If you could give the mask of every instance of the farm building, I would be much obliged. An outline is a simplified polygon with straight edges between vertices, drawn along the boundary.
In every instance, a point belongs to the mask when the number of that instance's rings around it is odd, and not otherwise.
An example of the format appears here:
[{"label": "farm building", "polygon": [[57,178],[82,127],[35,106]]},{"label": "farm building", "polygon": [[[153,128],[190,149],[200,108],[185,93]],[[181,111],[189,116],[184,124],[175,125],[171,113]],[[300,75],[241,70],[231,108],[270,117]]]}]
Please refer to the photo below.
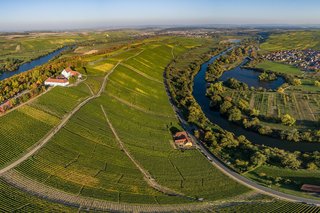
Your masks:
[{"label": "farm building", "polygon": [[66,78],[69,79],[69,78],[74,76],[75,77],[79,78],[78,79],[82,78],[82,75],[78,72],[73,70],[69,67],[68,67],[64,69],[61,74]]},{"label": "farm building", "polygon": [[303,184],[301,187],[301,190],[304,191],[311,192],[320,193],[320,186],[307,184]]},{"label": "farm building", "polygon": [[45,85],[50,86],[67,86],[69,83],[68,79],[64,78],[48,78],[44,83]]},{"label": "farm building", "polygon": [[180,148],[191,148],[193,145],[192,141],[188,135],[187,132],[183,131],[175,133],[174,137],[173,135],[174,141],[176,146]]}]

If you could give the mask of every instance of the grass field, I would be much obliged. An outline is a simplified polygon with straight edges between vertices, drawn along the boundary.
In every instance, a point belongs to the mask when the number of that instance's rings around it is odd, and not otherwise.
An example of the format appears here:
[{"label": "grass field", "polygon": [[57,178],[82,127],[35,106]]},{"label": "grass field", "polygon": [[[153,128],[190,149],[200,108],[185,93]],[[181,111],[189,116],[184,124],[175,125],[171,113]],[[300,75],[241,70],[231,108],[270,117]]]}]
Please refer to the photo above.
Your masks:
[{"label": "grass field", "polygon": [[260,68],[265,70],[269,70],[274,72],[288,74],[297,75],[301,75],[303,72],[296,67],[289,65],[284,64],[270,61],[264,61],[255,66],[258,68]]},{"label": "grass field", "polygon": [[[173,149],[171,143],[172,137],[169,130],[171,126],[179,127],[172,108],[169,103],[163,84],[163,72],[166,65],[171,61],[174,54],[178,54],[198,44],[190,39],[179,38],[160,42],[155,42],[100,60],[95,58],[96,63],[90,65],[90,73],[98,78],[100,74],[97,66],[123,61],[111,75],[106,87],[106,90],[101,97],[89,103],[80,110],[74,116],[67,124],[40,152],[17,168],[19,172],[38,181],[71,193],[118,202],[145,203],[178,203],[191,202],[182,198],[169,197],[159,193],[146,184],[141,173],[119,147],[103,116],[100,105],[102,105],[119,136],[134,157],[160,184],[191,196],[202,197],[209,200],[225,199],[250,191],[246,187],[242,186],[225,176],[216,169],[196,150],[183,152]],[[93,84],[100,84],[98,80]]]},{"label": "grass field", "polygon": [[[281,168],[273,166],[269,166],[265,165],[267,166],[262,166],[253,171],[246,174],[246,176],[256,181],[265,186],[270,186],[275,189],[283,192],[296,195],[310,198],[314,199],[314,196],[305,192],[300,191],[301,184],[307,184],[320,185],[320,178],[319,180],[320,170],[296,170]],[[278,184],[274,179],[278,178],[279,179]],[[269,180],[273,179],[272,181]]]},{"label": "grass field", "polygon": [[265,51],[272,51],[283,50],[298,49],[302,50],[303,49],[315,49],[319,50],[320,48],[320,31],[318,30],[316,31],[303,31],[291,32],[272,34],[267,40],[267,41],[261,44],[260,48]]}]

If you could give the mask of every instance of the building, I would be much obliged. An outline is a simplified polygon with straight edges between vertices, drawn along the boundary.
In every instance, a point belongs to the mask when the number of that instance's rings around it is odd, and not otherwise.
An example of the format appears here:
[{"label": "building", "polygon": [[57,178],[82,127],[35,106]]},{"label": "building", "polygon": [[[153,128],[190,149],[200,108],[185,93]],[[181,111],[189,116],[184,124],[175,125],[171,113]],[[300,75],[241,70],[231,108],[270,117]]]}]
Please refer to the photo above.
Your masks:
[{"label": "building", "polygon": [[68,79],[64,78],[49,78],[43,83],[47,86],[67,86],[69,83]]},{"label": "building", "polygon": [[320,193],[320,186],[308,184],[304,184],[301,186],[301,190],[304,191],[318,193]]},{"label": "building", "polygon": [[82,78],[82,75],[78,72],[73,70],[69,67],[68,67],[64,69],[61,74],[66,78],[69,79],[71,77],[77,77],[78,79]]},{"label": "building", "polygon": [[174,137],[173,135],[174,141],[176,146],[180,148],[191,148],[193,145],[192,141],[188,135],[187,132],[183,131],[175,133]]}]

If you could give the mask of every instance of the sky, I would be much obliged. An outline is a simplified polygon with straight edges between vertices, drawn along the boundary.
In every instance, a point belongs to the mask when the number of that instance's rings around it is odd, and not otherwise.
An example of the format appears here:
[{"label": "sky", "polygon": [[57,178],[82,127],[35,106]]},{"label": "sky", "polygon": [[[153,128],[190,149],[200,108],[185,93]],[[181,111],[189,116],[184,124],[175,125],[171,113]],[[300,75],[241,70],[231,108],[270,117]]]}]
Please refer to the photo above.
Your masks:
[{"label": "sky", "polygon": [[46,30],[82,29],[87,28],[122,27],[134,26],[157,25],[188,25],[229,24],[244,25],[251,24],[255,25],[266,24],[315,25],[320,24],[320,0],[0,0],[0,31]]}]

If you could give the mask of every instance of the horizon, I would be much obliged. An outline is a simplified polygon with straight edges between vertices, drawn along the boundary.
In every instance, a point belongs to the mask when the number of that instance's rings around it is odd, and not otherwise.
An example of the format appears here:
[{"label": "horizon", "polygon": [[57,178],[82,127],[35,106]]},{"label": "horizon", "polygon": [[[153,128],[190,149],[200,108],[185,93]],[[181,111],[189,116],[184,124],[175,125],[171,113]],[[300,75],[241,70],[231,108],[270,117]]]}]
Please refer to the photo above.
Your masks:
[{"label": "horizon", "polygon": [[320,7],[320,3],[314,0],[298,1],[293,1],[285,0],[278,2],[274,0],[266,2],[256,2],[252,0],[243,0],[239,1],[233,0],[226,2],[218,0],[212,1],[204,0],[194,1],[188,0],[183,2],[178,0],[171,2],[167,0],[161,1],[152,1],[140,0],[136,1],[122,0],[109,0],[105,1],[99,0],[88,1],[82,0],[56,1],[24,0],[12,0],[10,1],[1,1],[0,5],[3,11],[0,15],[0,31],[4,32],[17,31],[42,31],[65,30],[97,29],[102,28],[137,28],[147,26],[203,26],[208,25],[253,26],[318,26],[320,23],[320,15],[316,9]]}]

